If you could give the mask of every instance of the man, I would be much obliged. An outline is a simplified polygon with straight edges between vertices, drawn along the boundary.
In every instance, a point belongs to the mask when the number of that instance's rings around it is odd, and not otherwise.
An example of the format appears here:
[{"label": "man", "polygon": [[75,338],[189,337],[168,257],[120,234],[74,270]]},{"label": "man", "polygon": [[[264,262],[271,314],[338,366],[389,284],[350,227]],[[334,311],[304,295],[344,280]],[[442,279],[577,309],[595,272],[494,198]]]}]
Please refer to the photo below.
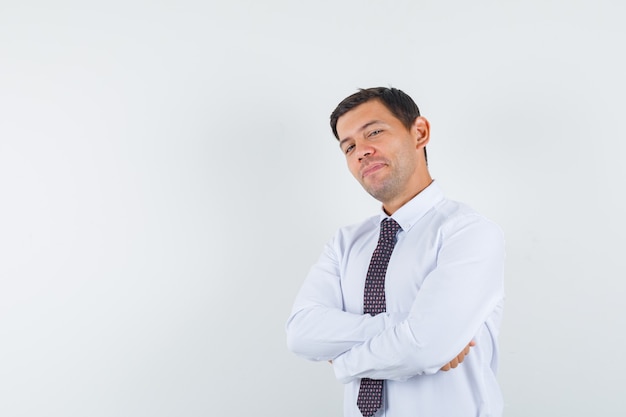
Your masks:
[{"label": "man", "polygon": [[312,268],[296,299],[286,328],[289,349],[307,359],[331,362],[337,379],[345,384],[344,413],[345,417],[411,417],[502,416],[502,398],[496,378],[498,354],[497,339],[502,313],[504,293],[503,287],[504,240],[500,228],[463,204],[446,199],[428,172],[426,146],[430,139],[430,126],[409,96],[395,88],[372,88],[359,91],[343,100],[331,115],[331,127],[345,156],[350,171],[367,192],[383,204],[379,214],[360,223],[342,228],[326,246],[319,260]]}]

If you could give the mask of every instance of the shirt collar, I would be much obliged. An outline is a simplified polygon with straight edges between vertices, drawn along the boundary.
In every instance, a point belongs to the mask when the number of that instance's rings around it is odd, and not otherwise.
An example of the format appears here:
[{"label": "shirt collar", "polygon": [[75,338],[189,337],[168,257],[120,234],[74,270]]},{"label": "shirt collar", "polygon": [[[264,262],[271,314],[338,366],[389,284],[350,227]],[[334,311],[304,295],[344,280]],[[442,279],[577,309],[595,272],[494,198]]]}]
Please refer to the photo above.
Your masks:
[{"label": "shirt collar", "polygon": [[401,227],[403,231],[407,232],[422,217],[433,207],[444,198],[443,192],[437,183],[434,180],[431,184],[406,203],[390,216],[385,213],[381,206],[379,222],[391,216]]}]

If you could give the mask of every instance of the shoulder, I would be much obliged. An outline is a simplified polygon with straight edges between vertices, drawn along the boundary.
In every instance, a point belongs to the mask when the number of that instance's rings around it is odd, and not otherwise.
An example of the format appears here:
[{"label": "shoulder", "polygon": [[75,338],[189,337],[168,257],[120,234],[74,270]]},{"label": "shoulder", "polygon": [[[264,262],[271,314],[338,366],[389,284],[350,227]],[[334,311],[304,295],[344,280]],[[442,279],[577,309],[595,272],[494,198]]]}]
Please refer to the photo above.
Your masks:
[{"label": "shoulder", "polygon": [[358,222],[344,226],[338,229],[328,243],[327,248],[338,254],[338,255],[344,253],[354,246],[371,238],[372,235],[377,236],[378,232],[378,226],[380,218],[380,215],[375,215]]},{"label": "shoulder", "polygon": [[359,222],[344,226],[339,229],[338,230],[335,235],[335,239],[338,239],[342,241],[347,241],[351,242],[357,240],[363,236],[368,235],[373,232],[377,232],[380,218],[380,215],[374,215],[376,216],[371,216]]},{"label": "shoulder", "polygon": [[485,237],[490,234],[494,239],[503,239],[503,232],[499,225],[478,212],[467,204],[453,200],[447,199],[442,199],[433,209],[433,218],[441,225],[440,230],[443,234],[448,235],[464,230],[470,230]]}]

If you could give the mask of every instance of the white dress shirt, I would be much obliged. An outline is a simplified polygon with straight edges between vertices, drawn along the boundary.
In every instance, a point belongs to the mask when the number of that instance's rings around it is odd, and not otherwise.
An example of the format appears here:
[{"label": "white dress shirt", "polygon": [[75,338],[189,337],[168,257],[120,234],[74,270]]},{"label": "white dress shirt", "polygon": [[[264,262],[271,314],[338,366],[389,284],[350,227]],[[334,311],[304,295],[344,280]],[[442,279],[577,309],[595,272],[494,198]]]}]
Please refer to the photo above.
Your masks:
[{"label": "white dress shirt", "polygon": [[[504,294],[503,285],[504,239],[499,227],[463,204],[446,199],[438,185],[434,182],[392,215],[401,227],[386,274],[385,285],[387,312],[373,316],[363,313],[364,283],[371,256],[377,244],[381,221],[388,216],[383,212],[358,224],[342,228],[326,246],[319,260],[312,268],[296,298],[287,326],[288,347],[295,353],[311,360],[332,360],[336,378],[345,384],[344,413],[345,417],[361,417],[356,402],[361,378],[385,379],[383,405],[375,416],[396,417],[452,417],[501,416],[503,403],[496,377],[498,356],[497,339],[502,313]],[[447,372],[439,369],[458,355],[472,339],[477,342],[461,365]]]}]

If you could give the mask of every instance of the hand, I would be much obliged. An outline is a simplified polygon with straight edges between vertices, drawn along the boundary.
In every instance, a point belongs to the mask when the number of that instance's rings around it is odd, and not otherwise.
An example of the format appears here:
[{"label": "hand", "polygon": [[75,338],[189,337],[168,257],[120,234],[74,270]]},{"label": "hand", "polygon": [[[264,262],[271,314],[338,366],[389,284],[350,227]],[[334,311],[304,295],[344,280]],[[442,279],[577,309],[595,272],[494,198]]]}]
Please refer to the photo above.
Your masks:
[{"label": "hand", "polygon": [[472,340],[463,350],[462,352],[457,355],[454,359],[447,364],[442,367],[441,370],[444,371],[448,371],[451,369],[456,368],[459,364],[463,362],[465,356],[469,354],[470,348],[476,345],[476,342]]}]

